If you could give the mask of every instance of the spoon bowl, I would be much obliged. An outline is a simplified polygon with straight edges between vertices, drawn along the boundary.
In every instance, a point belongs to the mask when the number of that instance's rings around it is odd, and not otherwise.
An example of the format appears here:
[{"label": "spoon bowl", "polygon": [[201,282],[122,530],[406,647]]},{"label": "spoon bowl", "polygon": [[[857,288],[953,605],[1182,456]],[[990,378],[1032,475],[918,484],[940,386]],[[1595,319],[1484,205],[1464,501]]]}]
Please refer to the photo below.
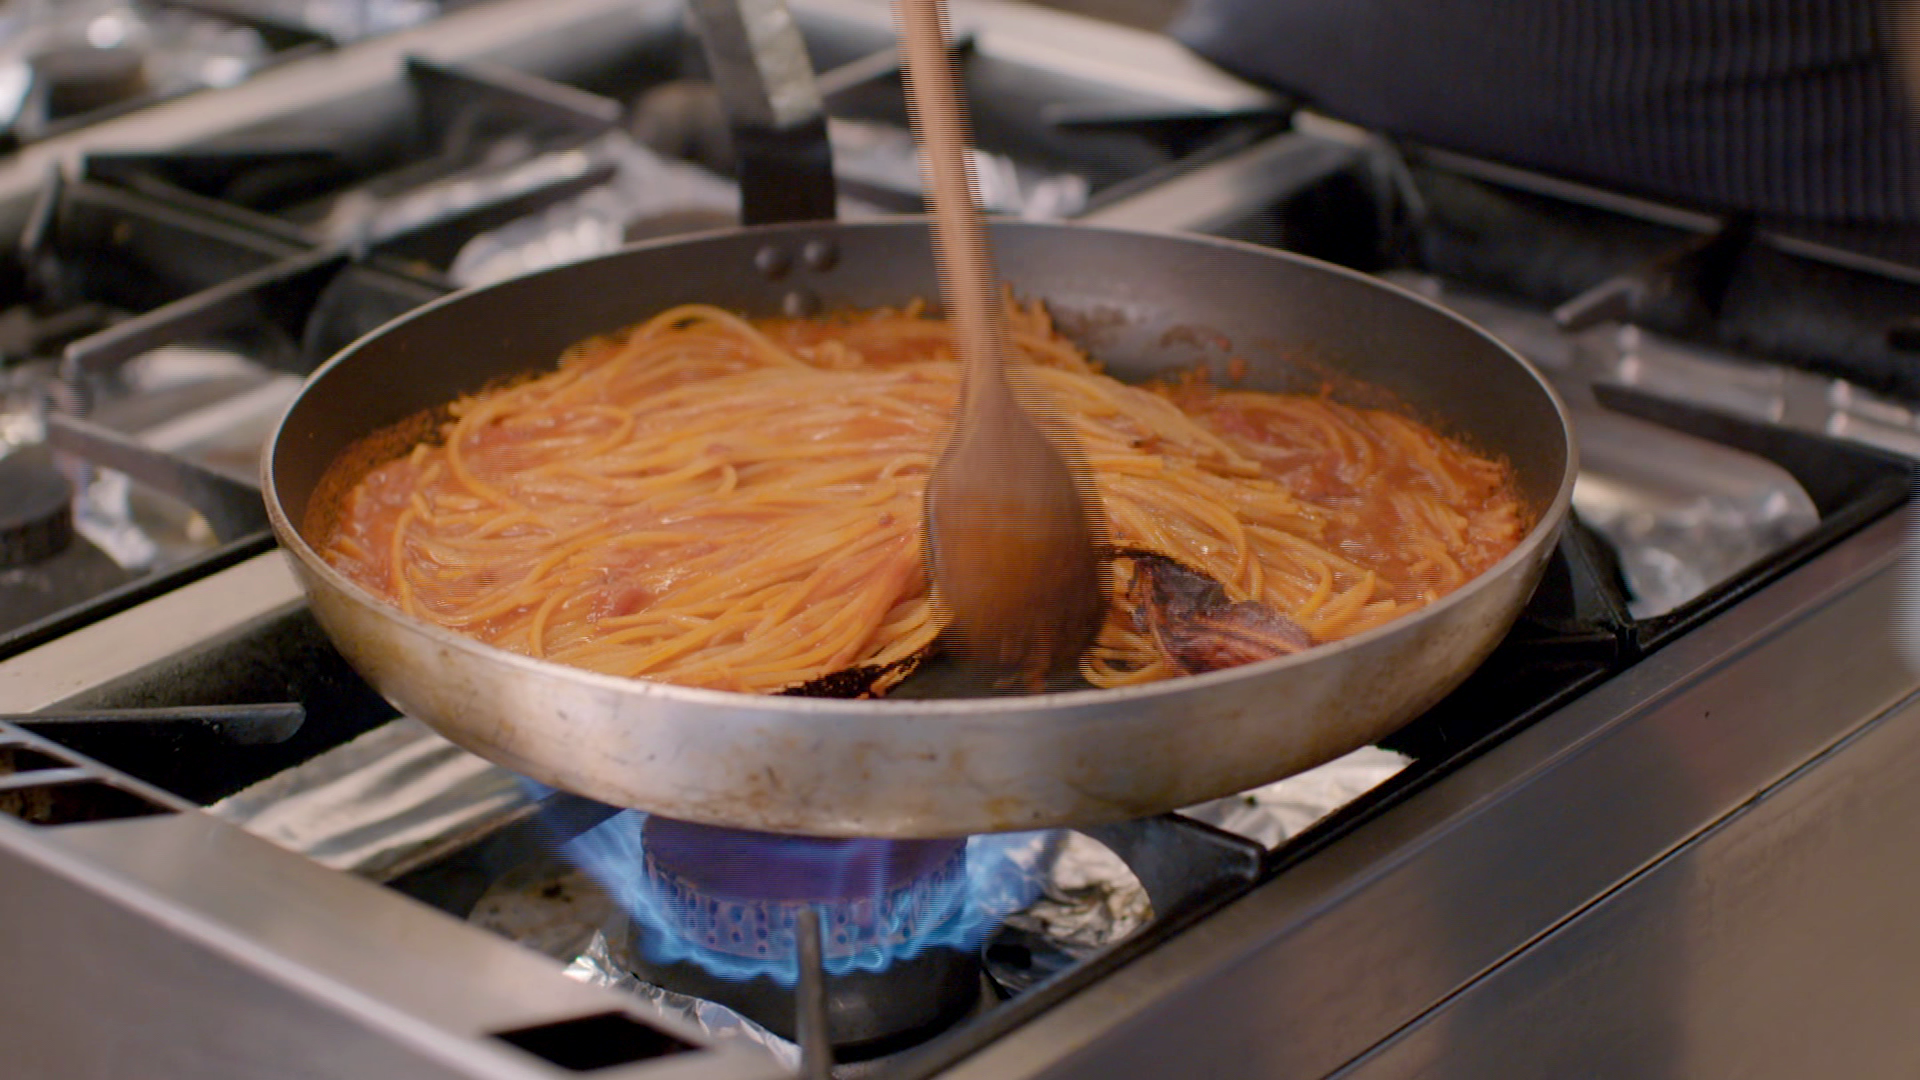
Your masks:
[{"label": "spoon bowl", "polygon": [[967,668],[1030,680],[1073,663],[1093,642],[1106,612],[1105,564],[1098,554],[1103,539],[1089,498],[1090,484],[1017,402],[1003,379],[995,391],[968,397],[952,436],[929,476],[924,513],[927,564],[937,603],[948,622],[945,641],[959,662]]}]

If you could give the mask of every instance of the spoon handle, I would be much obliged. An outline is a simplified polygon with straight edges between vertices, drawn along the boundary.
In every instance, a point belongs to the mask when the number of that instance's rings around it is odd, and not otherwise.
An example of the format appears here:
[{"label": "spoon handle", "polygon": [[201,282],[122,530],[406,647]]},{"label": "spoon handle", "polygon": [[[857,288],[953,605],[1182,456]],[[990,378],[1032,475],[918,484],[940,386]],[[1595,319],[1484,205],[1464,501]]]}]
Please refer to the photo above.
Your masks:
[{"label": "spoon handle", "polygon": [[977,202],[977,188],[969,169],[967,116],[955,62],[946,45],[946,12],[943,0],[896,0],[904,57],[903,69],[910,115],[922,149],[927,177],[933,246],[949,320],[955,328],[960,357],[966,373],[964,410],[994,406],[1008,398],[1005,381],[1006,344],[1001,303],[998,297],[986,233]]}]

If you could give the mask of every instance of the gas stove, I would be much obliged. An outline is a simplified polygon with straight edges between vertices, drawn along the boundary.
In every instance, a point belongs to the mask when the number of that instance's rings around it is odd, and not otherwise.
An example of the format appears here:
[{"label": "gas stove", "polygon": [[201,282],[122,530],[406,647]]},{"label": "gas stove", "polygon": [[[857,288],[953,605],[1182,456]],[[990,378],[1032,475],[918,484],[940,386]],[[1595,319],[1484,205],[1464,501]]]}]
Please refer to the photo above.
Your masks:
[{"label": "gas stove", "polygon": [[[40,132],[0,163],[0,219],[19,234],[0,279],[0,491],[19,508],[0,521],[0,1019],[14,1076],[259,1076],[1341,1076],[1709,1073],[1893,1075],[1911,1071],[1897,1023],[1920,952],[1906,926],[1920,880],[1897,846],[1919,808],[1920,720],[1893,630],[1916,419],[1920,244],[1797,223],[1722,218],[1376,138],[1227,79],[1160,37],[1015,4],[958,6],[986,198],[1001,214],[1203,232],[1289,248],[1383,276],[1471,317],[1536,362],[1571,403],[1583,462],[1573,526],[1516,629],[1465,686],[1382,745],[1280,784],[1162,817],[1083,830],[924,842],[824,841],[702,829],[553,792],[456,749],[379,700],[326,643],[263,524],[254,449],[306,372],[338,346],[449,289],[732,219],[736,198],[713,95],[678,7],[630,0],[490,0],[356,41],[345,33],[251,71],[243,84]],[[844,216],[920,208],[885,6],[863,0],[795,3],[830,110]],[[1810,1008],[1794,989],[1818,979],[1845,1008]]]}]

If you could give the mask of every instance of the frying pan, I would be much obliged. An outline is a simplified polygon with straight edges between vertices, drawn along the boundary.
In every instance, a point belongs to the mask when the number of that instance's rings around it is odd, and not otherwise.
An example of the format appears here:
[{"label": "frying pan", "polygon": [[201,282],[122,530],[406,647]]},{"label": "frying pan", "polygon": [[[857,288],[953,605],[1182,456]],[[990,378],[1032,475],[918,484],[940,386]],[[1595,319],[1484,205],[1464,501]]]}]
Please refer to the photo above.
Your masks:
[{"label": "frying pan", "polygon": [[1351,638],[1251,665],[1145,685],[1014,697],[849,700],[747,695],[608,676],[508,653],[406,615],[331,569],[304,530],[323,473],[356,439],[504,377],[551,366],[565,347],[685,302],[712,303],[753,316],[901,304],[938,293],[928,234],[922,220],[849,223],[814,221],[755,226],[640,246],[441,299],[357,341],[316,371],[284,416],[269,445],[262,475],[270,520],[306,589],[315,617],[350,663],[395,705],[470,751],[545,783],[609,803],[705,824],[824,836],[926,838],[1137,818],[1256,787],[1377,741],[1443,697],[1488,655],[1531,595],[1567,514],[1576,462],[1564,408],[1544,380],[1513,352],[1455,315],[1377,280],[1305,258],[1225,241],[1058,225],[995,223],[990,231],[1001,271],[1021,296],[1044,298],[1059,324],[1119,379],[1135,381],[1205,361],[1223,375],[1230,359],[1250,388],[1284,390],[1317,387],[1328,374],[1388,393],[1407,413],[1510,463],[1536,524],[1512,553],[1468,584],[1428,607]]}]

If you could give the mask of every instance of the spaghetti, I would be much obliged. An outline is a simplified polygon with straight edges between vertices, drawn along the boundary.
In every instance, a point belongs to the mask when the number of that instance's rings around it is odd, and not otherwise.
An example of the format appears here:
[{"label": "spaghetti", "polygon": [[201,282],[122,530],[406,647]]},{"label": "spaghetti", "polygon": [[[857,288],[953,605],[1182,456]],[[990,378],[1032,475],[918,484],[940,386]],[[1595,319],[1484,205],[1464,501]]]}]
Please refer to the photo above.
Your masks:
[{"label": "spaghetti", "polygon": [[[920,494],[959,390],[948,329],[918,306],[823,319],[750,322],[710,306],[679,306],[623,333],[577,345],[551,374],[458,400],[435,438],[368,472],[348,489],[321,551],[339,571],[412,615],[515,652],[606,673],[738,691],[775,692],[853,667],[894,665],[926,650],[939,628],[919,562]],[[1266,605],[1322,643],[1358,633],[1432,602],[1488,568],[1519,542],[1529,522],[1508,470],[1397,414],[1336,403],[1327,397],[1213,389],[1197,382],[1138,388],[1104,376],[1055,329],[1041,306],[1010,307],[1011,338],[1084,446],[1117,547],[1161,555],[1218,583],[1227,601]],[[1138,610],[1123,561],[1113,610],[1082,669],[1092,684],[1113,687],[1182,673]]]}]

